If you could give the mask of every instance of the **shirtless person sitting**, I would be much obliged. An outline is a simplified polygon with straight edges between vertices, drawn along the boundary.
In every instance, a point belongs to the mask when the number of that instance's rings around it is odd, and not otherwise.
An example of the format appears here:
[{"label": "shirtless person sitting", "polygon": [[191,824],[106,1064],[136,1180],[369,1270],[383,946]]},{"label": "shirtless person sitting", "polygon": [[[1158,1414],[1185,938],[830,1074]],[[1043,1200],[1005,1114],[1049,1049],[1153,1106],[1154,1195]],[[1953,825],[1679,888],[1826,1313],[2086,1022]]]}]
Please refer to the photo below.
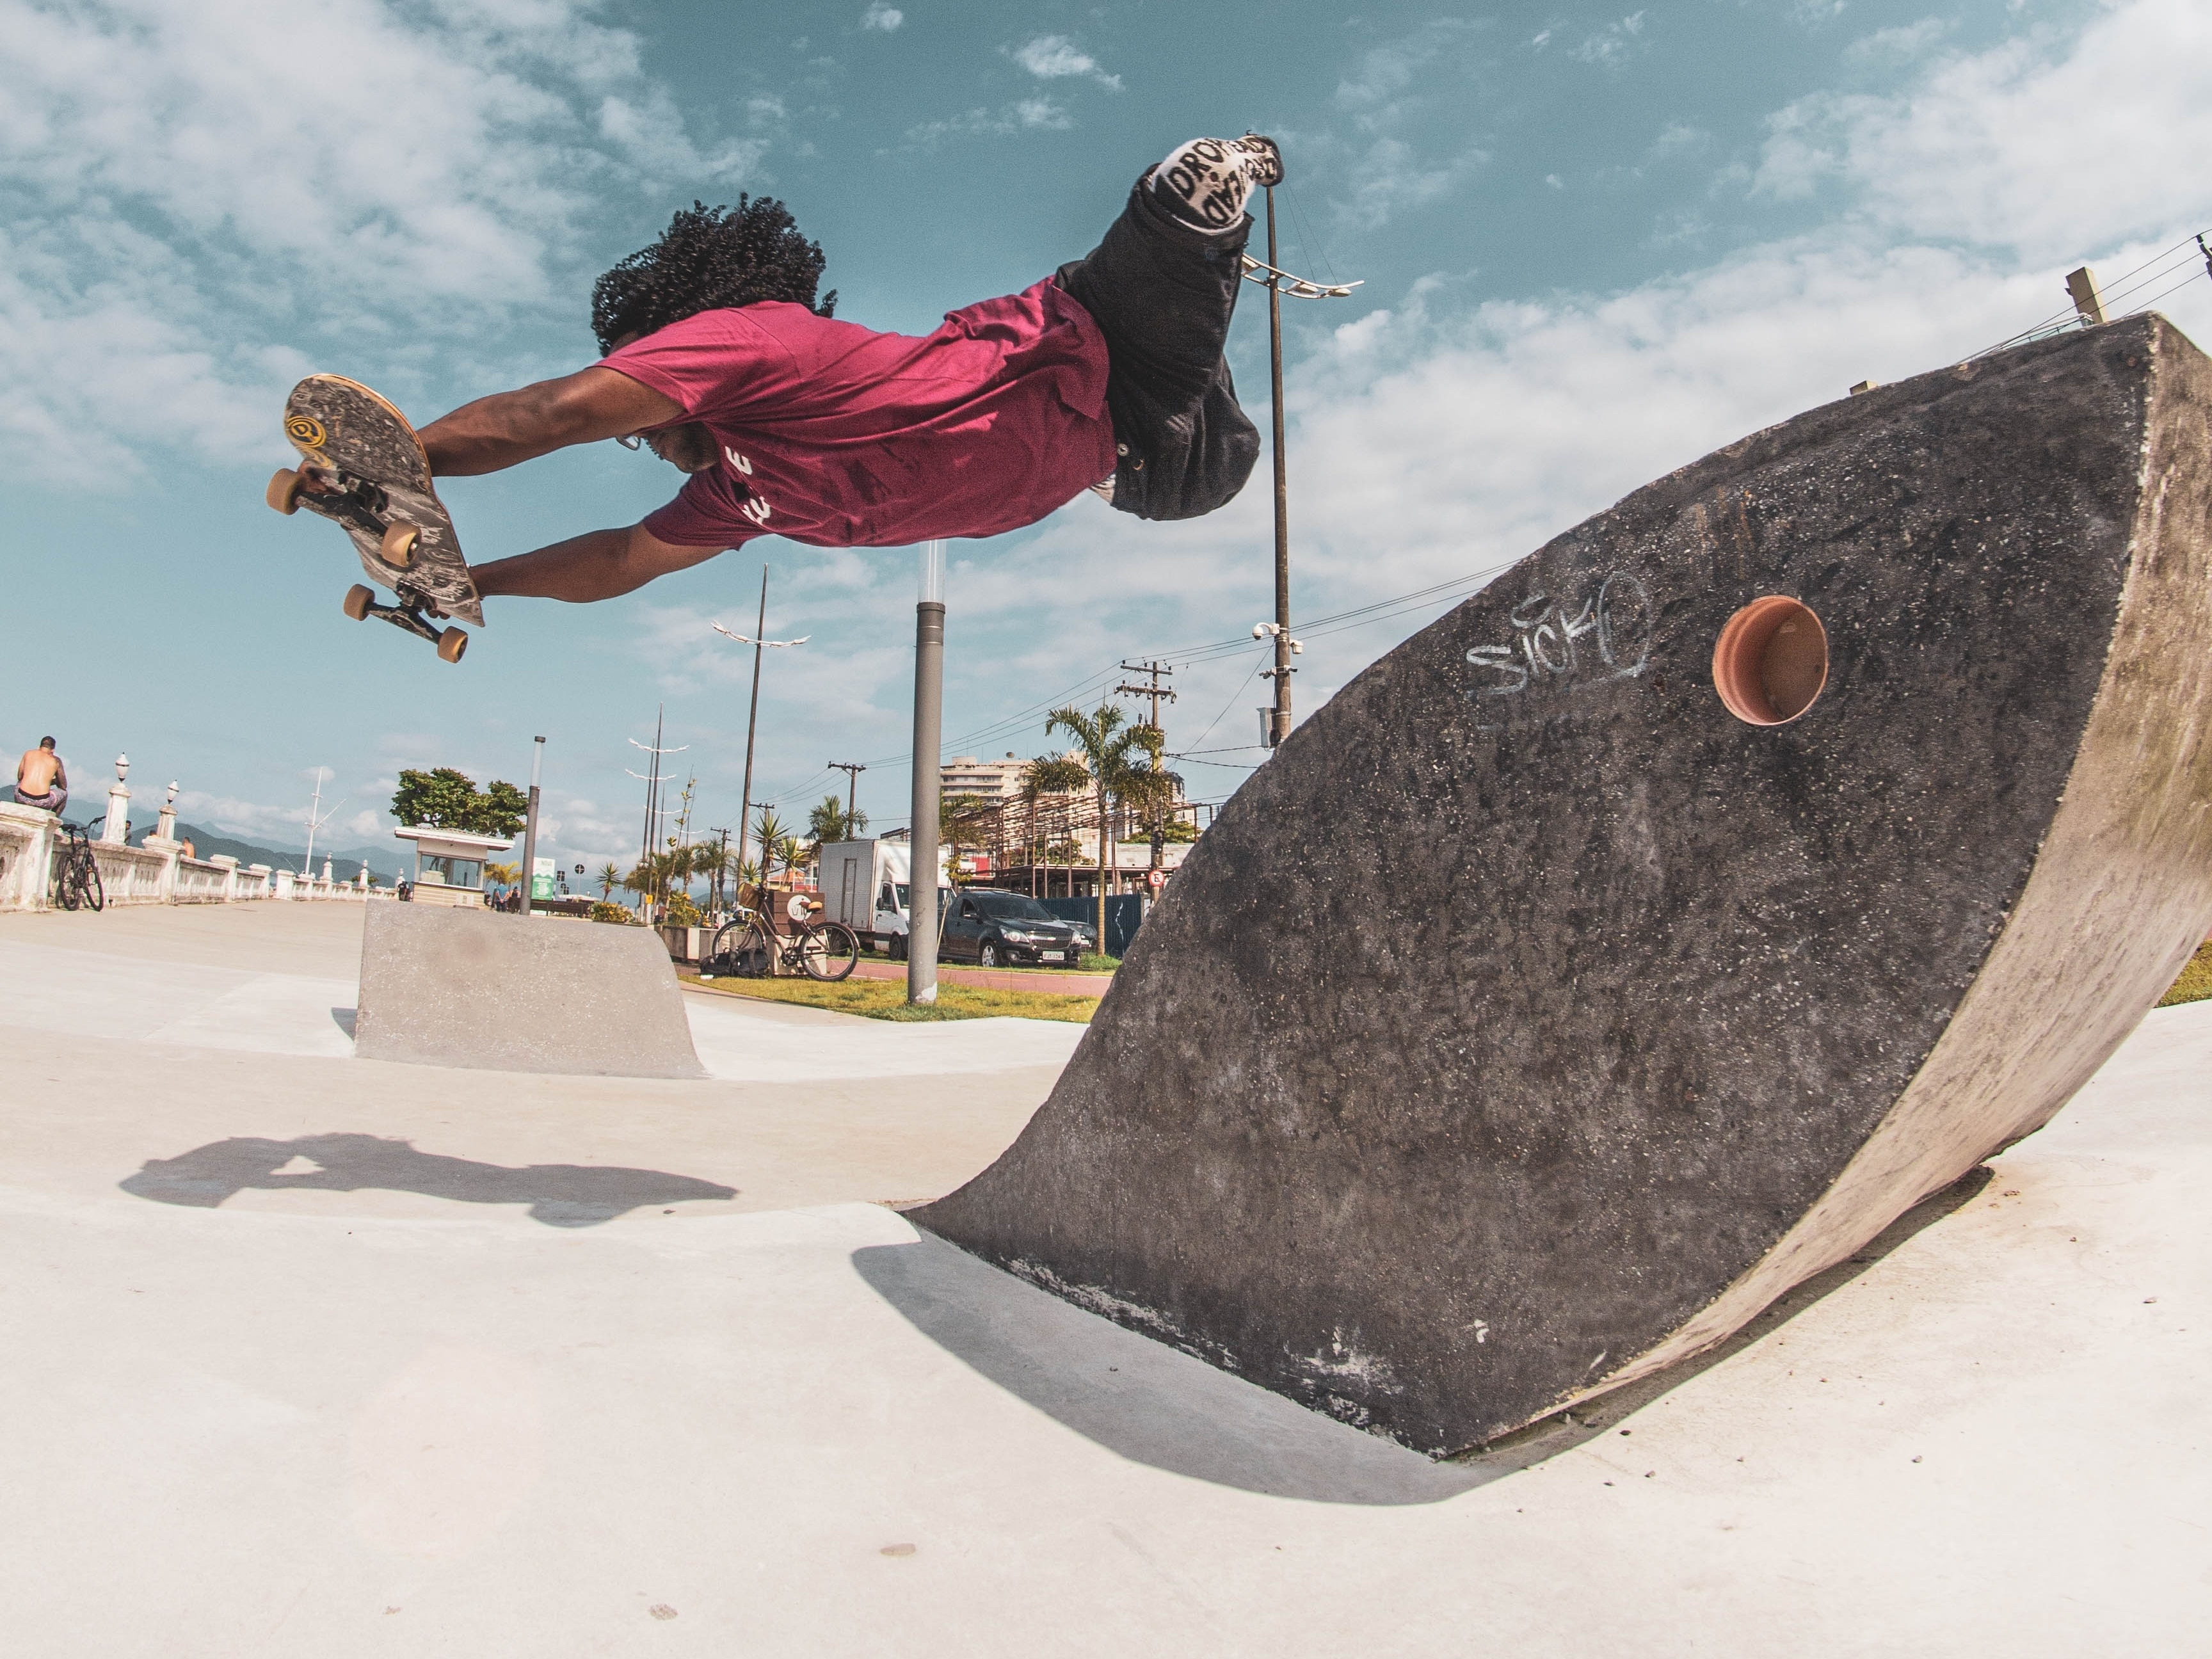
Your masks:
[{"label": "shirtless person sitting", "polygon": [[37,747],[25,752],[19,760],[14,792],[15,803],[60,813],[68,799],[68,782],[63,761],[56,751],[56,738],[46,735]]},{"label": "shirtless person sitting", "polygon": [[1142,519],[1191,518],[1221,507],[1243,486],[1260,450],[1256,430],[1238,406],[1223,349],[1240,284],[1249,191],[1279,182],[1282,162],[1271,139],[1191,140],[1142,176],[1097,250],[1019,294],[965,307],[926,337],[882,334],[832,319],[835,292],[815,303],[823,256],[772,198],[678,213],[661,240],[619,263],[594,286],[592,325],[605,358],[577,374],[469,403],[420,433],[436,475],[488,474],[564,447],[612,438],[647,447],[690,477],[676,499],[629,527],[597,531],[473,569],[480,592],[590,602],[615,596],[768,533],[822,547],[886,547],[999,534],[1036,522],[1088,488]]}]

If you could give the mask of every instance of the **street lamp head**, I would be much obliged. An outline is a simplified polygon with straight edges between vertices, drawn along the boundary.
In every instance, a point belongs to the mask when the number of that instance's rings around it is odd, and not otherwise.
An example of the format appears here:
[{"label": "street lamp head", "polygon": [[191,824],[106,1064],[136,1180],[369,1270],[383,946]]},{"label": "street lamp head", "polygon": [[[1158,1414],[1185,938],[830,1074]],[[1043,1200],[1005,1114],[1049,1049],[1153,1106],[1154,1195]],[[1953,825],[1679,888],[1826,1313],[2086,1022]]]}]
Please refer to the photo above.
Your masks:
[{"label": "street lamp head", "polygon": [[127,755],[119,753],[115,763],[116,774],[118,781],[121,781],[126,779],[129,768]]},{"label": "street lamp head", "polygon": [[1261,639],[1267,637],[1271,630],[1271,624],[1261,623],[1254,625],[1251,630],[1252,637]]}]

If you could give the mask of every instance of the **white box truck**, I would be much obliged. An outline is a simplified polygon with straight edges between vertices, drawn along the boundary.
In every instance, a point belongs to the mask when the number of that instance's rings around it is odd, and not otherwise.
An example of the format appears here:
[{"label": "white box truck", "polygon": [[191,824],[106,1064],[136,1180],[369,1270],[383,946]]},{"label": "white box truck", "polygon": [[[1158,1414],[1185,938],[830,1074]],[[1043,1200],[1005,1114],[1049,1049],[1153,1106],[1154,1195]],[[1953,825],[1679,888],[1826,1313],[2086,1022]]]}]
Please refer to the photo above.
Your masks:
[{"label": "white box truck", "polygon": [[[909,909],[910,844],[904,842],[877,839],[823,844],[817,863],[818,895],[824,906],[822,917],[847,925],[870,947],[885,949],[892,957],[902,959],[906,953]],[[939,912],[941,924],[951,885],[940,869]]]}]

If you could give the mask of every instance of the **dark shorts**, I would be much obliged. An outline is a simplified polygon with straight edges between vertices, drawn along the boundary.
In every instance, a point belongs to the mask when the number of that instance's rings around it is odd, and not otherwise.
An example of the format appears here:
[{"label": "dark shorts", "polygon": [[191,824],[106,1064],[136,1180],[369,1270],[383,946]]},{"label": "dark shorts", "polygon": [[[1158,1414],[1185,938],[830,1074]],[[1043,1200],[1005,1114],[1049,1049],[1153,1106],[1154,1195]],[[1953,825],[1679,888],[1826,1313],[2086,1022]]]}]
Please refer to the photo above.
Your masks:
[{"label": "dark shorts", "polygon": [[1224,349],[1242,278],[1241,256],[1253,222],[1248,216],[1229,230],[1209,233],[1185,225],[1165,211],[1141,179],[1093,252],[1060,269],[1056,280],[1098,322],[1110,353],[1108,401],[1119,453],[1112,505],[1147,520],[1183,520],[1211,512],[1233,498],[1244,485],[1260,454],[1259,433],[1237,404]]}]

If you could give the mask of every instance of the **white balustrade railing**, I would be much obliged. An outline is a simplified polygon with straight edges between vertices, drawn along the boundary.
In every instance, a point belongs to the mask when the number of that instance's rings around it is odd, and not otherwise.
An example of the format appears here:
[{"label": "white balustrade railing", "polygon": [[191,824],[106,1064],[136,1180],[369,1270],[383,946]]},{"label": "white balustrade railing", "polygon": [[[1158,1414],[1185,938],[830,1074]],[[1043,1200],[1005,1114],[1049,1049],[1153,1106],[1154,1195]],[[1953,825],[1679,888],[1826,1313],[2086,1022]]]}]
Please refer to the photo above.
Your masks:
[{"label": "white balustrade railing", "polygon": [[[184,857],[182,842],[156,833],[135,848],[118,842],[94,841],[92,848],[106,905],[228,902],[274,898],[298,901],[363,901],[380,890],[368,886],[365,872],[351,884],[256,866],[240,867],[234,858],[221,854],[207,860]],[[67,843],[56,813],[0,801],[0,910],[41,910],[52,906],[54,860]],[[164,830],[171,824],[166,807],[161,820]]]}]

